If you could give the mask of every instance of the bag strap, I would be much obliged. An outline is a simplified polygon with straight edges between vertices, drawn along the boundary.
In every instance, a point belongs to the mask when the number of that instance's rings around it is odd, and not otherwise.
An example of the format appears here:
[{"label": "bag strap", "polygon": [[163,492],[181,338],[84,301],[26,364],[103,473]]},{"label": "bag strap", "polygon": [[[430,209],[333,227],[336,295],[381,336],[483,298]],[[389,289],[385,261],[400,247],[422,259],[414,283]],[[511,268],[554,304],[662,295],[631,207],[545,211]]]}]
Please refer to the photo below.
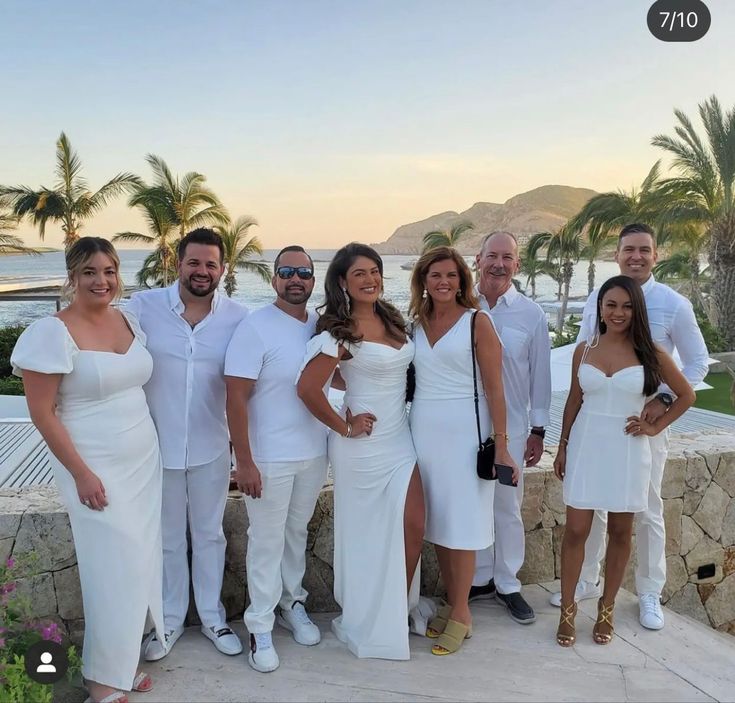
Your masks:
[{"label": "bag strap", "polygon": [[471,343],[472,365],[474,392],[474,403],[478,442],[478,449],[482,449],[482,443],[479,412],[479,398],[477,382],[476,363],[475,338],[475,321],[478,311],[475,310],[472,314],[470,327],[471,335]]}]

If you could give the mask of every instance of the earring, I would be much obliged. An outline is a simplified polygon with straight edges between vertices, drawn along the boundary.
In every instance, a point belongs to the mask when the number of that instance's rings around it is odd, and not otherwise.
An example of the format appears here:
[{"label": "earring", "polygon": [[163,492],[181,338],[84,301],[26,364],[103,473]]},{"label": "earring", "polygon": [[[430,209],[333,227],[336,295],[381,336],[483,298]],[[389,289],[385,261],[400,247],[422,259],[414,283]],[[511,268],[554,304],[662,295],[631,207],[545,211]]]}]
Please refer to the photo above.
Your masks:
[{"label": "earring", "polygon": [[427,297],[427,292],[426,288],[424,288],[422,294],[422,299],[426,299]]},{"label": "earring", "polygon": [[345,286],[342,290],[345,299],[345,303],[348,316],[349,315],[351,311],[351,303],[349,295],[347,290]]}]

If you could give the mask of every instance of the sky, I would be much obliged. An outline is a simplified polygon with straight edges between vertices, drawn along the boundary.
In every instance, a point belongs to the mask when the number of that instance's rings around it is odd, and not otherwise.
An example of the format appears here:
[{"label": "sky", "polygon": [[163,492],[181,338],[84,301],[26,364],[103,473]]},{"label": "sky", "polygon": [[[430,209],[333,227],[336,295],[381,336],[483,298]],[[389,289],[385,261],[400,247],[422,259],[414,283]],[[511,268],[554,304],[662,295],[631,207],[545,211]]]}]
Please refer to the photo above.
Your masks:
[{"label": "sky", "polygon": [[[636,187],[662,152],[649,144],[654,134],[673,134],[675,107],[696,119],[697,105],[715,93],[725,108],[735,107],[735,4],[730,0],[705,0],[713,19],[708,35],[694,43],[665,43],[647,31],[648,1],[530,0],[213,0],[128,0],[114,3],[85,0],[0,0],[0,62],[4,67],[0,104],[0,184],[52,186],[56,138],[64,131],[84,163],[84,174],[93,190],[120,171],[151,177],[144,155],[157,154],[178,174],[200,171],[234,217],[249,215],[260,223],[255,231],[267,249],[294,243],[331,249],[349,241],[384,242],[398,226],[448,210],[463,211],[479,201],[499,202],[545,184],[561,184],[604,191]],[[145,231],[144,221],[121,198],[85,225],[82,233],[109,236],[121,231]],[[45,244],[53,246],[63,241],[59,225],[49,223]],[[30,224],[18,231],[30,245],[39,241]]]}]

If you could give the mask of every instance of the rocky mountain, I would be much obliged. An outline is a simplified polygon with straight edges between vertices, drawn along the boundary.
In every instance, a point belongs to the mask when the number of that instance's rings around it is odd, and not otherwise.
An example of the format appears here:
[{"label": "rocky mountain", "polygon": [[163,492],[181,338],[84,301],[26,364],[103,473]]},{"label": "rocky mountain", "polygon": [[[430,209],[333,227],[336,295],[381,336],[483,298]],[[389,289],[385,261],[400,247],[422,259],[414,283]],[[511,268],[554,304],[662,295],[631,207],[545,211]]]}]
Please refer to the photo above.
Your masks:
[{"label": "rocky mountain", "polygon": [[474,229],[466,233],[461,240],[459,250],[464,254],[475,254],[483,235],[495,230],[505,230],[514,233],[523,244],[531,234],[543,231],[552,231],[562,225],[582,207],[596,192],[592,190],[559,185],[546,185],[512,197],[502,204],[486,202],[479,202],[463,212],[449,211],[437,214],[420,221],[400,226],[387,241],[373,245],[381,254],[420,254],[423,235],[430,231],[450,229],[456,223],[468,220],[474,224]]}]

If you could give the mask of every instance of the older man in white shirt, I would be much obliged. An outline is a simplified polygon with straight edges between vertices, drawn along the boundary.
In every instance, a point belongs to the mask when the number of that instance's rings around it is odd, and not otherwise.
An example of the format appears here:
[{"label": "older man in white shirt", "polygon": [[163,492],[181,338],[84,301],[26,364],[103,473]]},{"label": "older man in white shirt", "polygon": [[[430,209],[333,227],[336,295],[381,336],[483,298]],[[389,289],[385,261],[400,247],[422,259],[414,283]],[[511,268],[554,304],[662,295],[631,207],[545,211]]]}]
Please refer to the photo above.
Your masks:
[{"label": "older man in white shirt", "polygon": [[[646,224],[632,223],[620,231],[615,258],[622,274],[631,277],[640,284],[644,295],[653,341],[670,354],[676,349],[683,363],[682,373],[693,386],[702,381],[708,370],[708,353],[690,302],[671,288],[656,281],[651,272],[657,258],[655,234]],[[666,579],[665,534],[661,488],[670,435],[668,429],[651,438],[652,467],[647,510],[636,514],[636,542],[637,554],[636,587],[639,598],[639,621],[645,627],[656,631],[665,625],[660,598]],[[605,551],[606,514],[596,511],[585,549],[585,559],[575,594],[576,600],[600,597],[600,563]],[[597,290],[586,301],[577,342],[591,340],[596,328]],[[644,407],[644,415],[652,422],[666,412],[673,402],[670,388],[662,384],[657,395]],[[552,594],[552,605],[560,606],[560,594]]]},{"label": "older man in white shirt", "polygon": [[303,586],[308,524],[327,475],[327,428],[314,417],[298,397],[295,381],[309,341],[315,334],[317,315],[305,309],[314,287],[313,261],[301,246],[285,247],[276,257],[272,284],[277,296],[273,303],[255,311],[239,325],[232,338],[226,358],[227,413],[236,460],[235,479],[244,495],[249,519],[246,565],[250,603],[243,617],[250,635],[249,665],[257,671],[265,673],[276,670],[280,663],[270,633],[276,621],[292,632],[297,643],[308,646],[320,643],[320,632],[305,610],[307,592]]},{"label": "older man in white shirt", "polygon": [[[509,448],[512,457],[519,467],[537,465],[543,451],[544,428],[548,424],[551,395],[550,344],[546,317],[540,306],[516,290],[512,280],[520,268],[518,245],[514,236],[506,232],[495,232],[485,237],[476,260],[480,275],[478,290],[481,307],[489,313],[503,344],[503,382],[507,408]],[[534,611],[521,595],[521,584],[517,574],[524,562],[525,546],[525,533],[521,515],[521,505],[523,494],[523,472],[516,487],[498,484],[495,488],[494,509],[495,544],[477,554],[475,573],[469,601],[494,597],[506,606],[511,617],[522,625],[536,621]]]},{"label": "older man in white shirt", "polygon": [[189,569],[187,555],[187,522],[190,530],[192,546],[192,584],[202,632],[223,653],[234,656],[242,651],[240,640],[226,624],[226,614],[220,598],[224,569],[226,543],[222,525],[231,465],[225,410],[224,362],[226,350],[235,329],[247,313],[246,308],[219,294],[217,288],[224,269],[222,239],[212,230],[201,228],[188,233],[178,246],[178,280],[169,287],[142,292],[133,296],[126,309],[137,318],[147,337],[147,347],[153,358],[153,373],[144,390],[159,435],[163,467],[162,535],[163,539],[163,598],[166,641],[161,643],[154,635],[146,645],[145,658],[151,662],[166,656],[182,633],[189,602]]}]

